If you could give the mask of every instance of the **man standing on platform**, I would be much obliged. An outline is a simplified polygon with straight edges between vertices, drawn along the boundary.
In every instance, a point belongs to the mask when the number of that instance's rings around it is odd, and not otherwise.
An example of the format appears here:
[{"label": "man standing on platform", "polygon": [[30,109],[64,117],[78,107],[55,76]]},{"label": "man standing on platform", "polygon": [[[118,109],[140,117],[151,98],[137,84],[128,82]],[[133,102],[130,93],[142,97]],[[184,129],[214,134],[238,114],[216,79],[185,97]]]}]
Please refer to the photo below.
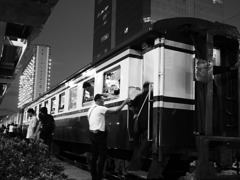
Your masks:
[{"label": "man standing on platform", "polygon": [[[89,109],[88,113],[88,117],[90,133],[90,139],[92,143],[92,151],[91,170],[92,180],[101,180],[104,166],[107,155],[107,133],[105,127],[105,115],[119,112],[126,104],[130,102],[130,101],[131,100],[127,99],[119,106],[110,108],[103,106],[104,102],[103,95],[101,94],[96,94],[94,98],[95,104]],[[98,169],[97,166],[97,162],[99,156]]]},{"label": "man standing on platform", "polygon": [[39,130],[40,128],[40,139],[42,139],[47,146],[48,144],[49,152],[50,154],[51,150],[51,142],[52,138],[55,128],[55,122],[53,116],[47,113],[47,109],[46,107],[42,107],[40,110],[39,117],[40,125]]}]

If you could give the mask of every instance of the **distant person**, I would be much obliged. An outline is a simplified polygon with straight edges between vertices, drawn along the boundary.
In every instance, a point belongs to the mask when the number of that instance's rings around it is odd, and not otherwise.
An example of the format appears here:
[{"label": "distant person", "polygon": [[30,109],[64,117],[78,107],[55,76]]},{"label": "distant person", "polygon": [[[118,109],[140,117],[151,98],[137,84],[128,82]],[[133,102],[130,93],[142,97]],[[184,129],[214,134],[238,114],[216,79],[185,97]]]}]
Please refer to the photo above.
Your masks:
[{"label": "distant person", "polygon": [[9,135],[10,137],[14,137],[15,135],[15,131],[16,129],[14,123],[11,123],[9,127]]},{"label": "distant person", "polygon": [[[89,96],[85,95],[85,100],[93,100],[94,96],[94,87],[88,82],[84,82],[83,86],[83,90],[84,89],[88,92]],[[104,91],[101,95],[105,98],[111,98],[114,97],[110,94],[108,93],[104,93]],[[119,95],[119,92],[118,93]]]},{"label": "distant person", "polygon": [[6,134],[9,135],[9,130],[10,124],[7,124],[6,130]]},{"label": "distant person", "polygon": [[31,108],[27,111],[29,118],[30,116],[30,120],[27,132],[26,138],[29,139],[36,139],[36,131],[38,123],[38,122],[35,111]]},{"label": "distant person", "polygon": [[1,133],[6,134],[6,126],[3,124],[2,123]]},{"label": "distant person", "polygon": [[22,141],[23,137],[22,126],[21,124],[17,126],[16,129],[16,133],[17,137],[19,137]]},{"label": "distant person", "polygon": [[[108,108],[104,106],[104,102],[103,95],[101,94],[96,94],[94,98],[95,104],[89,109],[88,113],[88,117],[90,133],[90,138],[92,145],[92,151],[91,170],[92,180],[101,180],[104,166],[107,155],[107,133],[105,127],[105,115],[119,112],[128,102],[129,104],[129,99],[126,99],[121,105],[116,107]],[[97,161],[99,157],[98,165],[98,169],[97,166]]]},{"label": "distant person", "polygon": [[49,154],[51,151],[51,145],[52,137],[54,133],[55,127],[55,121],[52,115],[51,115],[47,113],[47,109],[46,107],[42,107],[40,110],[39,115],[39,119],[40,123],[39,124],[39,129],[40,135],[39,133],[40,139],[42,139],[45,144],[48,145],[49,149]]}]

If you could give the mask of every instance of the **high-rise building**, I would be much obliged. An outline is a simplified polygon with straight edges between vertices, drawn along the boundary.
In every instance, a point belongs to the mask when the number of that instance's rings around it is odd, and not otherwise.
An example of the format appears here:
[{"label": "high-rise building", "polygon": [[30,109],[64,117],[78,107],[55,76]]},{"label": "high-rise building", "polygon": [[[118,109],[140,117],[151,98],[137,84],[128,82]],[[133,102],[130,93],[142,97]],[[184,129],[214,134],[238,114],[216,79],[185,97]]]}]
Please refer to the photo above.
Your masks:
[{"label": "high-rise building", "polygon": [[33,50],[33,53],[28,63],[21,76],[20,75],[19,90],[19,94],[18,107],[20,107],[25,104],[37,98],[48,90],[50,86],[50,74],[51,66],[50,51],[50,47],[45,45],[36,45]]},{"label": "high-rise building", "polygon": [[97,61],[103,55],[109,51],[149,25],[159,20],[168,18],[179,17],[192,17],[214,21],[223,22],[223,0],[95,0],[94,25],[93,52],[93,61]]}]

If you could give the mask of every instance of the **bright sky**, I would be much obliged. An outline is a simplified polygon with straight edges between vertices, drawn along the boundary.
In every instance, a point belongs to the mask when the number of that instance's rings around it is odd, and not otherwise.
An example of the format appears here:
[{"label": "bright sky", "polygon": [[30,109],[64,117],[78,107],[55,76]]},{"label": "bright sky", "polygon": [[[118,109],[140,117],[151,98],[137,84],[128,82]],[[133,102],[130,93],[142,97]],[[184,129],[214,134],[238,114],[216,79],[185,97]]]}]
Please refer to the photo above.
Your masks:
[{"label": "bright sky", "polygon": [[[81,68],[85,66],[92,61],[93,27],[94,4],[94,0],[59,0],[58,4],[57,4],[47,22],[41,34],[36,40],[36,44],[45,44],[51,46],[52,69],[51,74],[51,87],[54,86]],[[240,28],[240,0],[224,0],[224,5],[225,11],[224,16],[224,20],[227,20],[226,23],[234,25]],[[2,104],[0,105],[0,109],[5,108],[15,110],[17,109],[18,83],[18,79],[16,79],[4,99]]]}]

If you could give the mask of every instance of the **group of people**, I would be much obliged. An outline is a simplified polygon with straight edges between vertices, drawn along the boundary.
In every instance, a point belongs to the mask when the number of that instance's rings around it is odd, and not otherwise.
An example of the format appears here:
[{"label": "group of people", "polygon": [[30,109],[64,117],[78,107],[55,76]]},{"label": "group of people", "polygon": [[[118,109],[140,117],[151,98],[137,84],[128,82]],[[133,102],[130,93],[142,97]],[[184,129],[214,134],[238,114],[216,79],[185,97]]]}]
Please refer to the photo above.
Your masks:
[{"label": "group of people", "polygon": [[54,132],[55,128],[55,122],[53,116],[47,113],[47,108],[45,107],[40,108],[40,109],[38,117],[37,117],[36,113],[33,108],[28,109],[28,111],[27,112],[30,119],[29,124],[27,131],[26,139],[42,139],[45,144],[48,145],[49,149],[49,153],[50,152],[51,142],[52,136]]},{"label": "group of people", "polygon": [[147,99],[149,94],[149,82],[145,82],[143,86],[143,92],[137,96],[131,102],[129,98],[124,100],[124,101],[120,106],[108,108],[104,106],[104,95],[100,94],[96,94],[94,98],[95,102],[88,112],[88,117],[90,134],[90,138],[92,145],[91,173],[92,180],[101,180],[103,175],[103,170],[106,158],[107,158],[107,131],[105,127],[105,114],[111,114],[116,113],[122,110],[125,105],[129,105],[134,114],[135,120],[135,129],[134,127],[135,135],[135,146],[134,151],[136,155],[134,155],[130,164],[129,169],[134,170],[140,170],[141,166],[141,157],[144,152],[149,148],[150,144],[147,140],[147,123],[148,103]]},{"label": "group of people", "polygon": [[[53,116],[47,113],[47,109],[46,107],[42,107],[39,112],[38,118],[35,111],[31,108],[29,108],[27,112],[28,114],[29,120],[29,124],[27,129],[27,133],[23,133],[23,126],[18,126],[13,123],[7,125],[9,126],[2,125],[1,129],[1,133],[9,137],[18,137],[21,139],[25,139],[30,142],[30,139],[42,139],[45,144],[48,145],[49,151],[50,153],[51,142],[52,136],[54,132],[55,128],[55,122]],[[26,136],[23,135],[26,134]]]},{"label": "group of people", "polygon": [[[113,98],[118,95],[119,95],[120,91],[119,86],[119,82],[113,81],[116,82],[109,85],[108,86],[102,94],[104,97],[109,98]],[[94,99],[94,88],[92,84],[88,82],[84,82],[83,87],[83,88],[85,91],[84,100],[86,101],[90,101]]]},{"label": "group of people", "polygon": [[6,135],[10,137],[18,137],[22,138],[22,126],[16,125],[18,124],[10,123],[12,124],[8,124],[6,127],[3,123],[1,129],[1,133],[4,135]]}]

